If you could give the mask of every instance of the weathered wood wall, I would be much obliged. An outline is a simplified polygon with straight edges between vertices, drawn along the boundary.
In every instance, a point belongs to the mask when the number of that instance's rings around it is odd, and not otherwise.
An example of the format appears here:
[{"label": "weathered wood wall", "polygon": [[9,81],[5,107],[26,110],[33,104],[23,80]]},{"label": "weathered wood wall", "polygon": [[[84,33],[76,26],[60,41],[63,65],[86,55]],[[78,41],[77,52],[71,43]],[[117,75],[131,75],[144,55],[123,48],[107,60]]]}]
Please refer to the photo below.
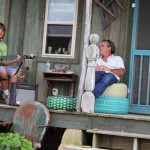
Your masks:
[{"label": "weathered wood wall", "polygon": [[[45,92],[45,82],[43,79],[43,72],[45,69],[45,63],[48,58],[41,58],[42,51],[43,33],[44,26],[45,10],[46,0],[0,0],[0,21],[5,23],[7,28],[7,34],[5,40],[8,45],[9,54],[18,54],[22,55],[27,54],[34,54],[38,58],[33,61],[26,60],[25,65],[27,65],[31,68],[27,77],[28,82],[35,83],[39,84],[39,101],[43,101]],[[92,28],[90,33],[95,33],[99,34],[101,40],[104,38],[109,39],[115,42],[117,49],[117,54],[121,55],[124,59],[126,67],[126,73],[123,80],[126,83],[128,83],[130,50],[131,36],[132,20],[131,22],[133,11],[131,5],[132,0],[121,1],[125,7],[125,11],[122,11],[118,6],[118,16],[116,20],[112,22],[110,26],[106,29],[102,30],[99,7],[96,4],[94,0],[93,1]],[[51,59],[52,66],[57,63],[71,64],[71,68],[75,71],[79,78],[80,75],[82,56],[83,45],[84,43],[83,39],[84,35],[85,19],[85,8],[86,0],[79,0],[79,11],[77,31],[76,52],[76,58],[72,60],[73,59]],[[77,93],[77,89],[79,80],[77,80],[76,91]],[[63,86],[60,90],[64,88]]]},{"label": "weathered wood wall", "polygon": [[92,33],[96,33],[99,34],[100,38],[100,42],[103,39],[109,39],[113,41],[115,43],[116,47],[116,54],[121,56],[124,60],[126,69],[126,72],[123,78],[123,83],[124,81],[127,85],[128,83],[129,69],[130,53],[131,39],[132,27],[133,11],[132,4],[133,0],[125,0],[127,1],[121,0],[123,1],[119,1],[122,3],[125,10],[121,10],[116,4],[117,8],[117,12],[118,14],[117,19],[115,19],[104,31],[102,28],[100,14],[100,7],[96,3],[92,3],[94,4],[93,7],[92,26]]}]

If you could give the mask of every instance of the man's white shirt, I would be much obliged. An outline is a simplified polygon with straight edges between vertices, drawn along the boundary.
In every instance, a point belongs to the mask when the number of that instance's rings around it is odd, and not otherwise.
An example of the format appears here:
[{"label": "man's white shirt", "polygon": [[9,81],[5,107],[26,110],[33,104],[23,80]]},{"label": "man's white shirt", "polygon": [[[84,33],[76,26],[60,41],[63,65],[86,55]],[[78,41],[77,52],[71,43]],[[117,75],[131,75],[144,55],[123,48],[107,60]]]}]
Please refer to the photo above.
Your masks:
[{"label": "man's white shirt", "polygon": [[[116,56],[112,55],[108,57],[107,60],[108,61],[104,61],[102,58],[102,55],[101,57],[97,59],[96,64],[96,66],[102,65],[107,67],[111,69],[121,69],[121,68],[125,69],[124,63],[122,58],[120,56]],[[115,73],[111,72],[112,73],[115,75],[119,82],[120,78],[118,75],[115,74]],[[110,71],[106,71],[104,72],[108,72]]]}]

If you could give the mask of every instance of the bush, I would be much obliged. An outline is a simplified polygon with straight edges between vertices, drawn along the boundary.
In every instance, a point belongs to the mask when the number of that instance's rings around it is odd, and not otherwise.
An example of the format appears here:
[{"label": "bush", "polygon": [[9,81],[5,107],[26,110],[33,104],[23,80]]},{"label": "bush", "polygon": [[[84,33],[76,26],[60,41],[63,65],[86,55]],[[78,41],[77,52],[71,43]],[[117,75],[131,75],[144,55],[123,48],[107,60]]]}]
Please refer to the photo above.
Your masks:
[{"label": "bush", "polygon": [[0,150],[34,150],[36,149],[32,148],[32,142],[26,139],[25,138],[24,136],[20,136],[20,135],[16,133],[17,134],[9,133],[0,133]]}]

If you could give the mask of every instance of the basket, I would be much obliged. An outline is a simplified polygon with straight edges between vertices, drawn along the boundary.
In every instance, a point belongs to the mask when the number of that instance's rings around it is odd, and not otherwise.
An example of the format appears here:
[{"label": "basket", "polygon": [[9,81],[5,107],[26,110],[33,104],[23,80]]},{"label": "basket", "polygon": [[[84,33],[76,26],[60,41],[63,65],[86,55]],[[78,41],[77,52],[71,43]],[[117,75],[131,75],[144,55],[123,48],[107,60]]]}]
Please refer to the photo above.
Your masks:
[{"label": "basket", "polygon": [[47,98],[46,105],[48,109],[63,110],[68,110],[75,109],[76,107],[76,99],[72,97],[66,96],[50,96]]},{"label": "basket", "polygon": [[100,96],[100,97],[96,99],[94,108],[94,112],[97,113],[104,113],[119,114],[126,114],[128,113],[129,105],[129,100],[126,98],[118,97],[104,96]]}]

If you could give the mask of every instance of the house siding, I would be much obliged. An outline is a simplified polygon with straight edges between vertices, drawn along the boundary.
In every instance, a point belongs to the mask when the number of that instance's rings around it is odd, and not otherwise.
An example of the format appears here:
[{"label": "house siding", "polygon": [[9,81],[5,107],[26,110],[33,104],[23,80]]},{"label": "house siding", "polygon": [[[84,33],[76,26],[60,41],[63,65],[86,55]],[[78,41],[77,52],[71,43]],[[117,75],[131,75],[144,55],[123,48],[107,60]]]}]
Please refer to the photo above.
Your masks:
[{"label": "house siding", "polygon": [[[35,60],[26,60],[24,64],[30,67],[29,74],[25,77],[29,83],[34,83],[36,82],[39,86],[39,91],[38,100],[42,102],[45,97],[45,85],[46,83],[43,78],[43,73],[45,69],[45,63],[48,58],[41,58],[42,51],[43,35],[45,14],[45,10],[46,0],[4,0],[0,0],[1,5],[0,6],[0,21],[5,23],[7,28],[7,34],[5,40],[8,45],[8,52],[11,56],[11,54],[18,54],[22,55],[33,54],[38,58]],[[132,0],[125,0],[127,1],[122,1],[125,11],[123,11],[117,6],[118,11],[118,15],[117,19],[112,22],[110,26],[109,26],[104,31],[102,28],[99,7],[93,0],[92,22],[91,29],[91,33],[96,33],[100,36],[100,40],[105,39],[103,38],[109,39],[115,42],[117,49],[117,54],[121,55],[125,62],[126,69],[126,73],[122,81],[128,84],[128,77],[130,50],[131,33],[132,23],[131,18],[132,20],[133,12],[131,6]],[[70,64],[71,67],[75,72],[78,76],[75,93],[77,94],[79,80],[81,69],[82,54],[83,50],[84,42],[85,17],[86,16],[85,12],[86,0],[79,0],[78,24],[77,25],[76,48],[76,52],[75,59],[56,59],[52,58],[51,61],[52,67],[55,64],[61,63],[66,64]],[[63,92],[60,93],[67,94],[68,92],[62,90],[68,87],[64,85],[58,90]]]}]

